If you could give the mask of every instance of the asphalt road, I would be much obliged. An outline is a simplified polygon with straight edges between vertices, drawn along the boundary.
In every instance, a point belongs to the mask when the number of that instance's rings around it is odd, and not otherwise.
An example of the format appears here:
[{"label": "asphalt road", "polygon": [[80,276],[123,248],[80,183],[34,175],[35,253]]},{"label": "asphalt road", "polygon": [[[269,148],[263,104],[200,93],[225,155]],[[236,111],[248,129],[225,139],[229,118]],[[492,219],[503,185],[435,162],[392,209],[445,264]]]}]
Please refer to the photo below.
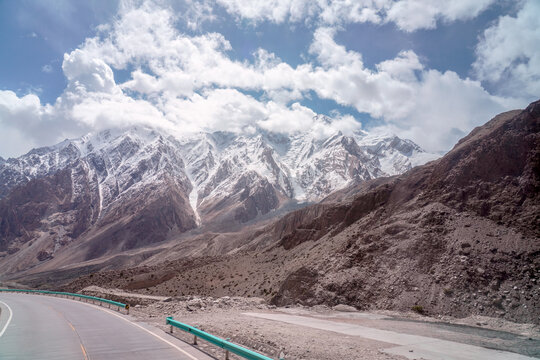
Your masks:
[{"label": "asphalt road", "polygon": [[159,359],[204,360],[211,358],[198,350],[166,334],[162,331],[144,324],[133,321],[130,317],[101,307],[67,299],[40,295],[16,294],[4,294],[0,295],[0,359],[33,360],[37,359],[72,360],[126,359],[135,360]]}]

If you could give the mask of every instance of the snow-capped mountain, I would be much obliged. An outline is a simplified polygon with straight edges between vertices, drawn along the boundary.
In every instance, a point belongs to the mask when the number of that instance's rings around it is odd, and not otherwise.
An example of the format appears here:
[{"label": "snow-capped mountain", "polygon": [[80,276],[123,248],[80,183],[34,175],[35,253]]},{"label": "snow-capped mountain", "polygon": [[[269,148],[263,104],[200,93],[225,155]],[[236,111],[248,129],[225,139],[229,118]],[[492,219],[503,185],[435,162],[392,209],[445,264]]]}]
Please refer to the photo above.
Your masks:
[{"label": "snow-capped mountain", "polygon": [[49,175],[66,168],[83,167],[95,184],[99,199],[99,213],[125,194],[167,175],[188,193],[191,206],[195,212],[206,201],[231,196],[242,179],[268,181],[285,199],[314,202],[354,182],[403,173],[415,165],[436,157],[432,154],[426,153],[411,141],[388,135],[370,135],[361,131],[347,137],[339,132],[327,138],[319,139],[307,132],[290,136],[262,131],[252,135],[239,135],[221,132],[192,134],[175,138],[152,129],[135,127],[122,131],[106,131],[71,140],[66,140],[54,146],[35,149],[18,158],[0,162],[0,196],[4,196],[15,186],[33,179]]},{"label": "snow-capped mountain", "polygon": [[[126,130],[109,130],[62,142],[54,146],[35,149],[20,157],[0,161],[0,228],[2,236],[0,250],[19,251],[27,241],[42,242],[43,259],[64,245],[79,237],[92,239],[85,255],[90,258],[167,239],[174,233],[180,233],[202,226],[213,224],[215,228],[248,222],[292,202],[303,203],[316,202],[334,191],[356,182],[401,173],[435,156],[426,153],[413,142],[386,135],[371,135],[364,132],[357,132],[348,136],[338,132],[323,139],[310,132],[287,135],[269,132],[261,129],[252,134],[237,134],[222,132],[170,135],[150,128],[133,127]],[[31,187],[48,195],[39,202],[27,193]],[[12,208],[22,203],[26,208],[26,215]]]}]

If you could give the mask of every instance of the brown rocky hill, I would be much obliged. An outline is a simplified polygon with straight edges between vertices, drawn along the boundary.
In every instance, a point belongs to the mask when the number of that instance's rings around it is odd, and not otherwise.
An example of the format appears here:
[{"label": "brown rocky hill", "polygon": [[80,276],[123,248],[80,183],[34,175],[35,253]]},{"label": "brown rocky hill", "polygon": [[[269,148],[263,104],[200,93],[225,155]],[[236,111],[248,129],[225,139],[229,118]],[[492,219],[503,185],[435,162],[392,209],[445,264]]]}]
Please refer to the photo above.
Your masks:
[{"label": "brown rocky hill", "polygon": [[373,308],[407,310],[413,308],[421,312],[459,316],[478,314],[503,317],[510,320],[540,323],[540,101],[529,105],[524,111],[513,111],[499,115],[464,138],[443,158],[413,169],[401,176],[374,180],[334,193],[318,204],[295,211],[270,224],[243,234],[243,246],[223,256],[178,259],[174,252],[149,258],[138,267],[119,271],[102,272],[82,277],[66,287],[71,290],[78,290],[90,284],[113,286],[150,293],[178,296],[191,294],[261,296],[276,304],[349,304],[361,309]]}]

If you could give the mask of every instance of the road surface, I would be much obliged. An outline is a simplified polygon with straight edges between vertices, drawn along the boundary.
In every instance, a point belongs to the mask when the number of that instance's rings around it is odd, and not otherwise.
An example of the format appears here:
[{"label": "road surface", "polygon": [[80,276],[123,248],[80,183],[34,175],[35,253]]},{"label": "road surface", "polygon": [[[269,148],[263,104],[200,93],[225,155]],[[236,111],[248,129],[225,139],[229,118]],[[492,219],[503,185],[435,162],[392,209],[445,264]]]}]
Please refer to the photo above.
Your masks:
[{"label": "road surface", "polygon": [[205,360],[211,358],[198,350],[166,334],[162,331],[142,323],[134,322],[130,317],[105,308],[68,299],[39,295],[1,293],[0,298],[0,360],[33,360],[37,359],[72,360],[126,359],[135,360],[159,359],[164,360],[172,359],[179,360]]}]

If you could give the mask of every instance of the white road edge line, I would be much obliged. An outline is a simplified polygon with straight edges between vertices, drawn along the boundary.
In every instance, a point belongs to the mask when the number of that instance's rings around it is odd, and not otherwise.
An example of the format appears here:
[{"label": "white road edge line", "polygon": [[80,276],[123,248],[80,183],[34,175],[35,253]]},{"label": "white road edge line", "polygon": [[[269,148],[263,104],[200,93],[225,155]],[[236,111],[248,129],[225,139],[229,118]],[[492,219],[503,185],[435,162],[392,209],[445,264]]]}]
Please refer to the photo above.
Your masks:
[{"label": "white road edge line", "polygon": [[[88,303],[80,302],[81,304],[89,306],[93,308],[101,310],[117,317],[127,322],[132,325],[137,327],[141,329],[164,342],[181,352],[193,360],[199,360],[199,359],[172,343],[158,335],[147,329],[113,312],[98,306]],[[69,299],[65,299],[63,300],[76,301]]]},{"label": "white road edge line", "polygon": [[11,321],[13,314],[13,313],[9,305],[2,301],[0,301],[0,303],[4,304],[6,306],[10,313],[7,321],[5,326],[4,327],[0,332],[0,337],[4,334]]},{"label": "white road edge line", "polygon": [[172,347],[183,353],[190,358],[194,360],[199,360],[199,359],[190,354],[176,345],[163,338],[157,334],[145,328],[140,325],[133,322],[113,312],[109,312],[108,310],[102,309],[102,310],[120,318],[134,326],[135,326],[145,331],[155,337],[166,343]]}]

